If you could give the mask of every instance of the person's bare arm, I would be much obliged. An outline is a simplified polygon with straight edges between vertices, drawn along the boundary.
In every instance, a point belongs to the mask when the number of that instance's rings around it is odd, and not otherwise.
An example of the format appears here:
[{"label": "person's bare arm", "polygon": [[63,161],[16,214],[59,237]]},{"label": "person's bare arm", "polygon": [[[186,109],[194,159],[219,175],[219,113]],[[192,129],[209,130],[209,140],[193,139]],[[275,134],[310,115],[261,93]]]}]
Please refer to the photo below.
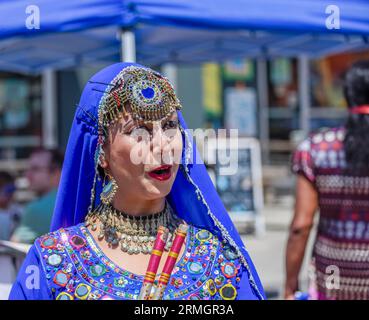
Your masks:
[{"label": "person's bare arm", "polygon": [[296,198],[294,216],[290,226],[286,252],[286,262],[285,299],[292,299],[294,294],[298,289],[298,279],[300,270],[303,260],[306,246],[313,223],[315,213],[318,206],[318,195],[316,190],[310,181],[308,181],[303,175],[297,175],[296,192]]}]

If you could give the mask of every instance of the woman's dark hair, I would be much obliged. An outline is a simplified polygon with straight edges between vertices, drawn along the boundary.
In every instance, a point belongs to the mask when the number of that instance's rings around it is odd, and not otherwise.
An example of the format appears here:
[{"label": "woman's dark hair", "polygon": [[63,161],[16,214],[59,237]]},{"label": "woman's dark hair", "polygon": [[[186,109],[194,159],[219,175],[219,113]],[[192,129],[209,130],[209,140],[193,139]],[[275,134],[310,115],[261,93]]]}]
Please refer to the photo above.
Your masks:
[{"label": "woman's dark hair", "polygon": [[[369,174],[369,114],[349,114],[346,124],[346,131],[344,143],[344,148],[348,171],[353,174]],[[369,105],[369,60],[364,61],[359,61],[353,64],[351,68],[346,72],[344,87],[344,94],[349,108],[365,105]]]}]

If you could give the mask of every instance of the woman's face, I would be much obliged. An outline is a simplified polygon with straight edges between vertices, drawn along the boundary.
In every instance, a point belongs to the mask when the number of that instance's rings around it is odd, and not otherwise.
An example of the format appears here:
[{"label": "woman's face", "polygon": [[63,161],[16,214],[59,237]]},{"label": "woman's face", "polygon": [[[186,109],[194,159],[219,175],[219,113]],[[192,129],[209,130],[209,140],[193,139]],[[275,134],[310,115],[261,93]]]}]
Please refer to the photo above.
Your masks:
[{"label": "woman's face", "polygon": [[117,195],[125,198],[141,200],[153,200],[165,197],[170,191],[177,173],[182,153],[182,137],[179,128],[177,113],[174,111],[168,118],[158,121],[152,123],[134,120],[130,113],[126,113],[117,124],[112,125],[109,129],[107,142],[104,146],[105,156],[100,162],[105,171],[114,177],[118,185]]}]

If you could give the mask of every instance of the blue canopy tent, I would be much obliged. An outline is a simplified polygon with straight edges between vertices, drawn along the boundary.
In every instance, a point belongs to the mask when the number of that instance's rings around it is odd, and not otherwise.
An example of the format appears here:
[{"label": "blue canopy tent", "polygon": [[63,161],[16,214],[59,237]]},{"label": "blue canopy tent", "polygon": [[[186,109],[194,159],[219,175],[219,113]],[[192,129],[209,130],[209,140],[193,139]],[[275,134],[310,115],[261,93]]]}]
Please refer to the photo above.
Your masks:
[{"label": "blue canopy tent", "polygon": [[[369,3],[364,0],[336,0],[335,4],[337,12],[332,11],[331,2],[324,0],[302,0],[293,2],[286,0],[231,0],[227,1],[211,0],[194,1],[184,0],[130,0],[82,0],[78,1],[68,0],[58,2],[47,0],[32,0],[32,7],[27,0],[2,0],[0,4],[0,69],[29,73],[38,73],[47,67],[57,69],[99,61],[109,63],[120,59],[121,30],[130,30],[134,33],[136,52],[138,62],[157,65],[168,62],[183,63],[193,63],[212,60],[221,61],[225,59],[241,57],[296,56],[303,54],[315,57],[332,53],[368,47],[369,25]],[[338,29],[328,29],[332,14],[339,18]],[[126,48],[134,37],[127,38]]]},{"label": "blue canopy tent", "polygon": [[[1,0],[0,5],[0,70],[33,74],[98,62],[105,64],[123,60],[135,60],[146,65],[159,65],[167,63],[198,63],[206,61],[222,61],[226,59],[250,57],[259,59],[257,64],[261,138],[263,147],[268,150],[267,103],[266,97],[267,87],[265,58],[277,56],[290,56],[299,57],[299,98],[301,102],[300,126],[306,133],[309,129],[309,59],[339,52],[369,48],[369,2],[365,0],[335,0],[333,7],[330,0],[301,0],[297,1],[283,0],[203,0],[199,1],[183,0],[68,0],[61,1],[33,0],[31,6],[29,0]],[[45,73],[46,81],[45,94],[52,95],[52,75]],[[52,98],[48,97],[48,106],[52,105]]]},{"label": "blue canopy tent", "polygon": [[[39,0],[30,1],[26,0],[1,0],[0,5],[0,70],[32,74],[98,62],[105,64],[123,60],[135,60],[146,65],[159,65],[167,63],[196,63],[246,57],[259,58],[257,63],[261,138],[264,148],[268,150],[267,105],[266,95],[267,89],[265,58],[277,56],[290,56],[299,57],[299,92],[301,104],[300,126],[306,133],[309,129],[309,72],[308,59],[345,51],[369,48],[369,2],[365,0],[335,0],[333,7],[330,0],[301,0],[297,1],[283,0],[203,0],[199,1],[183,0],[68,0],[61,1]],[[52,95],[52,75],[45,72],[46,81],[45,94]],[[52,105],[52,97],[46,98],[48,105]]]}]

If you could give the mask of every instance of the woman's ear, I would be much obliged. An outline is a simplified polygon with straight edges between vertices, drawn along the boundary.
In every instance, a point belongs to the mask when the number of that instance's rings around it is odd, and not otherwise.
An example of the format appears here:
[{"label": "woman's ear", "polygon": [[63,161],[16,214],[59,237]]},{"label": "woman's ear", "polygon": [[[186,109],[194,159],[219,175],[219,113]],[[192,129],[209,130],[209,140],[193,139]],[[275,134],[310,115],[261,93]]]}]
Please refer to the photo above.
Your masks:
[{"label": "woman's ear", "polygon": [[100,155],[100,159],[99,164],[101,168],[106,169],[109,167],[108,160],[107,162],[106,158]]},{"label": "woman's ear", "polygon": [[103,148],[101,150],[99,157],[99,166],[104,169],[108,169],[109,167],[109,162],[106,155],[107,154],[106,152],[106,148],[104,145]]}]

